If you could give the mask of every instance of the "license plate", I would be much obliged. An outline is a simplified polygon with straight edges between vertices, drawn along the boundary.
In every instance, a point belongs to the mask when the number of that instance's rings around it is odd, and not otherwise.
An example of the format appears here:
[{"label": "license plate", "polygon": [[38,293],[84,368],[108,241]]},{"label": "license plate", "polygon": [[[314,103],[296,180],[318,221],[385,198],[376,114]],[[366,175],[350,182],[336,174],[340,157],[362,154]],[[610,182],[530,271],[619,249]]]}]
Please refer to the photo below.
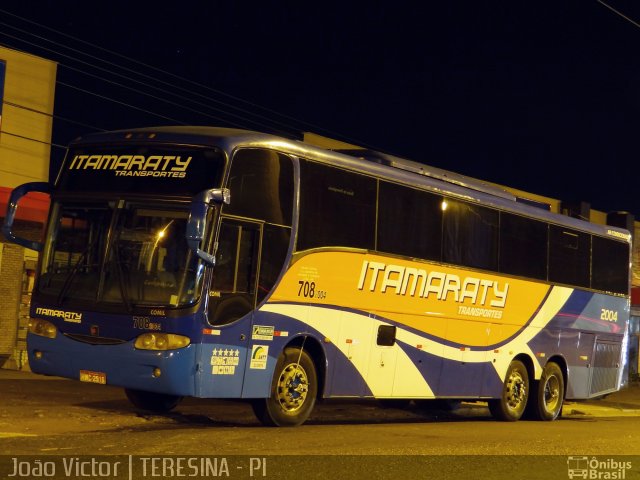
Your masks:
[{"label": "license plate", "polygon": [[106,384],[106,374],[102,372],[97,372],[84,370],[80,370],[80,381],[84,382],[102,384]]}]

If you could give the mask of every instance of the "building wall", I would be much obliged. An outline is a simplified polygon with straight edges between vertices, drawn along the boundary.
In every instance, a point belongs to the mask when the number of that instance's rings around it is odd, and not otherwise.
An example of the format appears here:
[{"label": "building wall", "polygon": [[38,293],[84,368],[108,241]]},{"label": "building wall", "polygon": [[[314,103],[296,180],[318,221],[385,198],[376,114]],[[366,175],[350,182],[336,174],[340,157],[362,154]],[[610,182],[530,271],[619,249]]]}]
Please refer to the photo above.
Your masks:
[{"label": "building wall", "polygon": [[[56,74],[57,66],[55,62],[20,52],[0,47],[0,73],[4,72],[3,82],[0,82],[0,97],[2,104],[0,122],[0,221],[4,219],[8,194],[11,189],[23,183],[35,181],[48,181]],[[30,298],[28,293],[29,279],[33,277],[36,254],[9,242],[0,234],[0,367],[9,364],[15,368],[24,367],[24,336],[28,319],[25,315]],[[46,202],[28,208],[30,215],[15,223],[15,233],[31,239],[41,239],[42,223],[34,220],[44,218]],[[26,212],[18,210],[18,220]],[[40,211],[41,215],[34,215],[33,209]]]},{"label": "building wall", "polygon": [[634,224],[635,228],[634,241],[633,247],[632,278],[632,286],[636,288],[640,288],[640,222],[636,221]]},{"label": "building wall", "polygon": [[17,332],[22,286],[22,281],[24,261],[24,249],[16,244],[4,243],[2,251],[2,263],[0,267],[0,301],[2,305],[0,309],[0,355],[13,355],[17,340]]},{"label": "building wall", "polygon": [[51,136],[57,64],[51,61],[16,51],[0,47],[0,61],[5,62],[5,73],[2,112],[0,128],[0,186],[12,188],[23,183],[31,181],[48,181]]}]

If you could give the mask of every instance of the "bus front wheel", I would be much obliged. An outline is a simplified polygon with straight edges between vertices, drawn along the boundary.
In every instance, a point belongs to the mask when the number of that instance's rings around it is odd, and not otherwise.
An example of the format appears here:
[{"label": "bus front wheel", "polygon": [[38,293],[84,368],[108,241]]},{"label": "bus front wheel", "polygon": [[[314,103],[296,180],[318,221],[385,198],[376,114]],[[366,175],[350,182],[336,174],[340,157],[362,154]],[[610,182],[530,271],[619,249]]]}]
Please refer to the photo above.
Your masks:
[{"label": "bus front wheel", "polygon": [[256,416],[265,426],[294,426],[301,425],[309,416],[314,406],[318,390],[316,369],[312,359],[306,352],[297,347],[290,347],[285,349],[278,359],[272,380],[270,397],[265,399],[257,399],[252,402],[253,409]]},{"label": "bus front wheel", "polygon": [[529,395],[529,381],[527,369],[523,363],[518,360],[513,360],[509,366],[505,378],[500,398],[491,400],[488,403],[490,411],[493,417],[499,420],[506,421],[518,421],[522,416],[526,406]]},{"label": "bus front wheel", "polygon": [[182,400],[182,396],[171,395],[139,390],[124,388],[125,394],[130,402],[137,408],[155,413],[165,413],[171,410]]}]

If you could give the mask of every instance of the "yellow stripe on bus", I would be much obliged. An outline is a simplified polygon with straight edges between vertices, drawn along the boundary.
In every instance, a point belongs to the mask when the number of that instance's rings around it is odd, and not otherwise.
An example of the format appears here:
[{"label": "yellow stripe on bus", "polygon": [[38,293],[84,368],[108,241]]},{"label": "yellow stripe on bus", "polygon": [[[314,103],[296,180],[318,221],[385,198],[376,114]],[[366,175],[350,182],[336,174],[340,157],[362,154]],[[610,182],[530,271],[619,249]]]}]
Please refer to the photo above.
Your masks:
[{"label": "yellow stripe on bus", "polygon": [[[286,273],[271,298],[272,302],[305,302],[311,304],[343,307],[376,315],[455,344],[477,347],[502,343],[517,334],[532,318],[551,289],[547,284],[419,261],[413,261],[362,252],[338,251],[317,251],[303,256]],[[486,323],[499,324],[502,328],[486,331]]]}]

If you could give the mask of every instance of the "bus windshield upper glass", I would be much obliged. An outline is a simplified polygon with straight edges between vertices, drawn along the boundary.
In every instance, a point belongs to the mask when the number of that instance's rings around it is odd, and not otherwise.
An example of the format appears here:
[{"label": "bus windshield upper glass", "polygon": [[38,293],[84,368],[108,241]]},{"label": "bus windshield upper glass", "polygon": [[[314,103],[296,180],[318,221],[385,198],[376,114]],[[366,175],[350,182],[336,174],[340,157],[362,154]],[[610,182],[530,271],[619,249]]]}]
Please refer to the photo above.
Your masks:
[{"label": "bus windshield upper glass", "polygon": [[199,296],[199,288],[204,267],[188,248],[185,238],[188,210],[174,205],[150,204],[120,200],[87,202],[59,201],[54,203],[44,252],[38,289],[41,294],[51,297],[58,304],[62,305],[91,303],[96,309],[125,306],[129,308],[157,306],[168,307],[188,306],[196,302]]}]

